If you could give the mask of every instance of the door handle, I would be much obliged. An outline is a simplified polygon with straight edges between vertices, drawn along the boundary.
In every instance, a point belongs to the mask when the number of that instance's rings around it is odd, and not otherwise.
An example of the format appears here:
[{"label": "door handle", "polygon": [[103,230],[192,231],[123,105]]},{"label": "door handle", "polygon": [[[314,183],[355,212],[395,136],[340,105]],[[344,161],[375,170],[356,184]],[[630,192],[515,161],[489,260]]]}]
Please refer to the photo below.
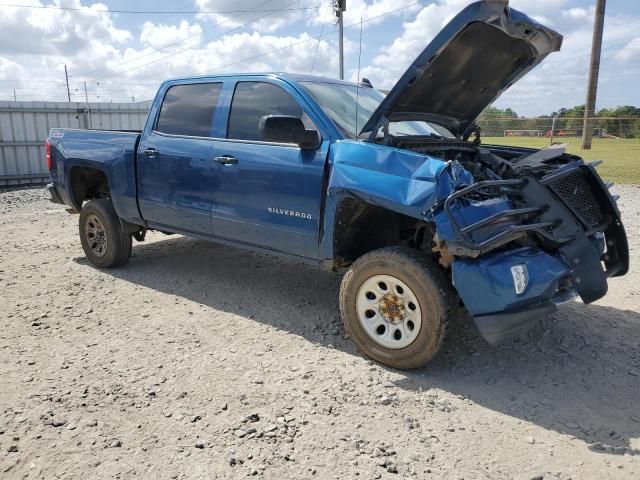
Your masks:
[{"label": "door handle", "polygon": [[150,157],[148,158],[156,157],[159,155],[159,151],[154,148],[150,148],[146,149],[142,152],[145,157]]},{"label": "door handle", "polygon": [[225,155],[221,156],[218,156],[214,157],[214,161],[215,161],[223,165],[233,165],[238,164],[238,159],[230,155]]}]

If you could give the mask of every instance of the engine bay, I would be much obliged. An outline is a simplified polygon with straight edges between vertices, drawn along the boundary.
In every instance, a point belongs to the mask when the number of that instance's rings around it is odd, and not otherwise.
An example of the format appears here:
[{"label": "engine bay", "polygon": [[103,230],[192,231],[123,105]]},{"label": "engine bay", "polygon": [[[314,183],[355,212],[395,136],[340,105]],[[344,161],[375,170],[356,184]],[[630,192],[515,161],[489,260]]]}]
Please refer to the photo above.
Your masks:
[{"label": "engine bay", "polygon": [[390,136],[387,141],[389,145],[439,158],[446,162],[457,162],[466,170],[473,175],[475,182],[484,181],[512,179],[530,176],[540,179],[566,165],[581,160],[578,156],[565,153],[565,145],[552,145],[547,148],[540,150],[528,148],[482,145],[475,141],[469,141],[454,139],[434,137],[396,137]]}]

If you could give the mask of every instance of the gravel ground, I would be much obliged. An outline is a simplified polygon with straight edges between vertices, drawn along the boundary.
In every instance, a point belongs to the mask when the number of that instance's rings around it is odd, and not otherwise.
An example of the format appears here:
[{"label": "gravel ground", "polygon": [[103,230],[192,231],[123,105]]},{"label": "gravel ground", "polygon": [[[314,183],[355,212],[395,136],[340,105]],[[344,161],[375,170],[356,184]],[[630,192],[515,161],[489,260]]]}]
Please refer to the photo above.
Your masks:
[{"label": "gravel ground", "polygon": [[[486,345],[466,322],[446,344],[443,354],[424,369],[407,373],[385,368],[362,358],[344,336],[336,305],[340,276],[300,264],[180,237],[152,233],[145,243],[135,245],[131,262],[118,270],[100,271],[87,263],[77,237],[77,217],[46,201],[41,188],[0,192],[0,453],[0,478],[239,478],[252,475],[281,479],[297,478],[554,479],[640,479],[640,276],[637,270],[610,283],[610,295],[593,305],[572,304],[546,322],[541,340],[493,348]],[[638,262],[640,239],[640,187],[622,186],[617,187],[629,232],[633,266]]]}]

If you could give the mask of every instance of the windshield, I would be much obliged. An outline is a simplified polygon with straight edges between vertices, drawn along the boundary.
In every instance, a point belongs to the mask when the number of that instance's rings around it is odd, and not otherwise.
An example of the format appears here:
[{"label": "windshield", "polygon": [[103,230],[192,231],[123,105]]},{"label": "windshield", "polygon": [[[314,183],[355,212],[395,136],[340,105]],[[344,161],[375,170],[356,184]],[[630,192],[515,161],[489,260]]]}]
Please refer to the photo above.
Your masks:
[{"label": "windshield", "polygon": [[[385,97],[384,93],[369,87],[362,87],[358,88],[354,85],[314,82],[301,82],[303,86],[311,95],[325,112],[348,138],[355,138],[358,132],[366,123]],[[390,123],[389,128],[389,134],[396,136],[453,136],[441,126],[435,126],[423,121],[403,121]],[[356,100],[358,105],[356,110]]]}]

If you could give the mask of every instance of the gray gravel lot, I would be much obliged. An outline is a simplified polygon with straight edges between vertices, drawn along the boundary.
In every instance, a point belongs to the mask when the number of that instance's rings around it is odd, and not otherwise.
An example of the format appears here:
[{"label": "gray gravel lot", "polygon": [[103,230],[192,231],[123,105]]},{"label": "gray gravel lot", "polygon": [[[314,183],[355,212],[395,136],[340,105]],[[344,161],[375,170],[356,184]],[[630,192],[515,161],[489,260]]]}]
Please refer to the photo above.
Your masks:
[{"label": "gray gravel lot", "polygon": [[42,189],[3,190],[0,194],[0,478],[242,478],[253,475],[282,479],[299,478],[570,479],[640,479],[640,275],[633,269],[640,259],[640,187],[620,186],[621,204],[631,243],[632,273],[611,281],[609,296],[593,305],[572,304],[545,322],[545,333],[540,340],[494,348],[485,344],[464,320],[437,360],[419,371],[401,372],[378,366],[359,355],[344,334],[336,306],[340,276],[296,263],[184,238],[153,233],[145,243],[135,245],[130,263],[117,270],[100,271],[86,262],[77,235],[77,217],[46,201]]}]

